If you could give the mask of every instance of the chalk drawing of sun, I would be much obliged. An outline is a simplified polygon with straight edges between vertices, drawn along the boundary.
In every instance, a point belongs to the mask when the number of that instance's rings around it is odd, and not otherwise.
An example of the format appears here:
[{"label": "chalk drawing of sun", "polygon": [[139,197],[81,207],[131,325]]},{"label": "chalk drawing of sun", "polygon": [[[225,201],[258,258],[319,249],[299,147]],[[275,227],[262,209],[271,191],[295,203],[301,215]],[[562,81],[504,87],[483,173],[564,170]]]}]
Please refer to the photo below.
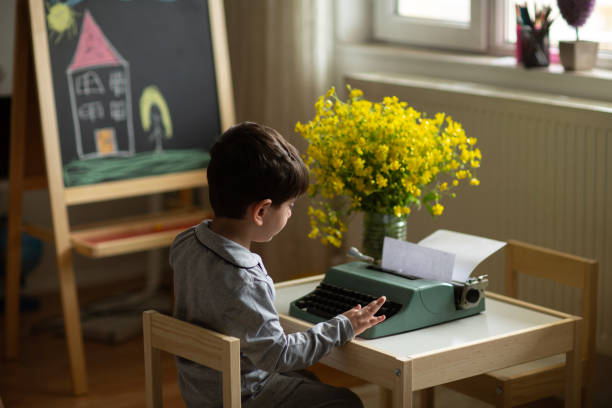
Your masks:
[{"label": "chalk drawing of sun", "polygon": [[76,35],[78,30],[76,19],[78,13],[72,9],[71,5],[73,5],[74,1],[66,3],[53,0],[49,3],[48,1],[46,5],[47,11],[47,23],[51,37],[55,37],[55,44],[62,40],[64,33],[71,37]]}]

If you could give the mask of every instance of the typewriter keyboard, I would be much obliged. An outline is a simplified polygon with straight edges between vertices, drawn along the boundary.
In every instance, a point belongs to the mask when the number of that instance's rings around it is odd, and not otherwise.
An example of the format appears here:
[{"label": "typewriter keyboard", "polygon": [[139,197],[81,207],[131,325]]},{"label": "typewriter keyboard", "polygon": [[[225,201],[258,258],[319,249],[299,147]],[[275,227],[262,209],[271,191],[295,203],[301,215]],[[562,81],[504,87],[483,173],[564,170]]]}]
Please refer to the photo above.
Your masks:
[{"label": "typewriter keyboard", "polygon": [[[330,318],[343,313],[359,304],[363,307],[378,298],[367,294],[355,291],[321,282],[314,291],[308,294],[296,301],[296,306],[308,313],[325,318]],[[391,317],[401,309],[402,305],[391,301],[387,300],[375,315],[378,316],[384,314],[387,319]]]}]

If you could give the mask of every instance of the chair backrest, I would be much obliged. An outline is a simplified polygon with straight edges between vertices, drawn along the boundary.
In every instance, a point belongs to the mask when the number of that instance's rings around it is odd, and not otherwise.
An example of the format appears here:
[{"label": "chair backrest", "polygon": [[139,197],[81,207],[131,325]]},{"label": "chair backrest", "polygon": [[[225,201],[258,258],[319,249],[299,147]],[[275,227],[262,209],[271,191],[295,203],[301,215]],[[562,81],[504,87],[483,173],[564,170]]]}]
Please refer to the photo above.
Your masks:
[{"label": "chair backrest", "polygon": [[241,406],[240,362],[240,343],[238,338],[225,335],[161,314],[153,310],[143,312],[143,329],[145,368],[146,394],[147,408],[162,408],[162,388],[160,358],[160,351],[164,351],[190,360],[202,365],[222,372],[223,384],[223,401],[224,407],[237,408]]},{"label": "chair backrest", "polygon": [[598,261],[580,257],[549,249],[512,240],[508,240],[506,251],[505,294],[512,297],[518,297],[518,272],[554,281],[569,286],[581,289],[582,293],[582,308],[581,315],[584,321],[583,330],[583,352],[582,357],[590,364],[593,360],[596,343]]}]

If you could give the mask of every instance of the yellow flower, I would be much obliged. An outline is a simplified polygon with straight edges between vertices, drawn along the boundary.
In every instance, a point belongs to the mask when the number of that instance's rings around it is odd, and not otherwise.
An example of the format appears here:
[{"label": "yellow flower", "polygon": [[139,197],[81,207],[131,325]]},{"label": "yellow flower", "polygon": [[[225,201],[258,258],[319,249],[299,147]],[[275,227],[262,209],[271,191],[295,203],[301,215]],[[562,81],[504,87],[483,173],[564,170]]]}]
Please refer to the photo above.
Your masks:
[{"label": "yellow flower", "polygon": [[318,209],[316,210],[315,210],[313,215],[321,222],[325,221],[326,215],[322,210]]},{"label": "yellow flower", "polygon": [[357,89],[351,89],[350,93],[349,98],[352,99],[362,96],[363,96],[363,92],[361,90]]},{"label": "yellow flower", "polygon": [[440,204],[438,203],[433,206],[432,207],[432,212],[434,216],[438,216],[441,215],[444,209],[444,207]]},{"label": "yellow flower", "polygon": [[379,188],[383,188],[386,187],[388,182],[386,178],[384,178],[381,174],[377,174],[376,179],[376,183]]},{"label": "yellow flower", "polygon": [[308,237],[312,239],[316,238],[319,234],[319,230],[316,226],[315,228],[314,226],[308,235]]},{"label": "yellow flower", "polygon": [[456,172],[456,178],[460,180],[466,178],[467,176],[467,171],[463,170],[460,170]]},{"label": "yellow flower", "polygon": [[443,182],[440,186],[440,188],[439,186],[440,191],[446,191],[448,188],[448,184],[447,182]]},{"label": "yellow flower", "polygon": [[386,160],[389,149],[389,146],[383,145],[379,145],[376,152],[376,158],[379,162],[383,162]]},{"label": "yellow flower", "polygon": [[473,178],[470,180],[470,184],[474,186],[478,186],[480,183],[479,179]]},{"label": "yellow flower", "polygon": [[361,170],[363,169],[365,164],[365,160],[359,157],[354,157],[353,160],[353,166],[354,170]]},{"label": "yellow flower", "polygon": [[334,246],[339,248],[341,245],[341,240],[333,236],[330,235],[326,237],[328,242]]}]

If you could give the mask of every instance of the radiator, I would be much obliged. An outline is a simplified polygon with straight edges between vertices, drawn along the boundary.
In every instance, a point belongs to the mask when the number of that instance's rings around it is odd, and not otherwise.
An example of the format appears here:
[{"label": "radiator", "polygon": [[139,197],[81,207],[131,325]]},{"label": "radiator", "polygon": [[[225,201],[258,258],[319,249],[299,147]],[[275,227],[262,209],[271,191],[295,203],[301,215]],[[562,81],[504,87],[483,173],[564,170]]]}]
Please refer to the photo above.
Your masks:
[{"label": "radiator", "polygon": [[[598,351],[612,355],[612,104],[570,99],[555,95],[547,95],[420,77],[394,77],[376,74],[353,74],[345,81],[355,88],[362,89],[369,100],[380,101],[385,96],[395,96],[432,117],[436,112],[445,112],[461,123],[469,136],[477,137],[483,158],[478,174],[481,183],[480,187],[458,189],[456,199],[446,202],[445,214],[435,222],[423,212],[409,217],[409,235],[416,240],[439,228],[446,228],[501,240],[514,239],[598,260],[599,267],[597,339]],[[519,292],[525,300],[571,313],[580,314],[580,295],[577,290],[523,276],[519,279]],[[496,262],[490,274],[490,290],[503,292],[503,259]]]}]

